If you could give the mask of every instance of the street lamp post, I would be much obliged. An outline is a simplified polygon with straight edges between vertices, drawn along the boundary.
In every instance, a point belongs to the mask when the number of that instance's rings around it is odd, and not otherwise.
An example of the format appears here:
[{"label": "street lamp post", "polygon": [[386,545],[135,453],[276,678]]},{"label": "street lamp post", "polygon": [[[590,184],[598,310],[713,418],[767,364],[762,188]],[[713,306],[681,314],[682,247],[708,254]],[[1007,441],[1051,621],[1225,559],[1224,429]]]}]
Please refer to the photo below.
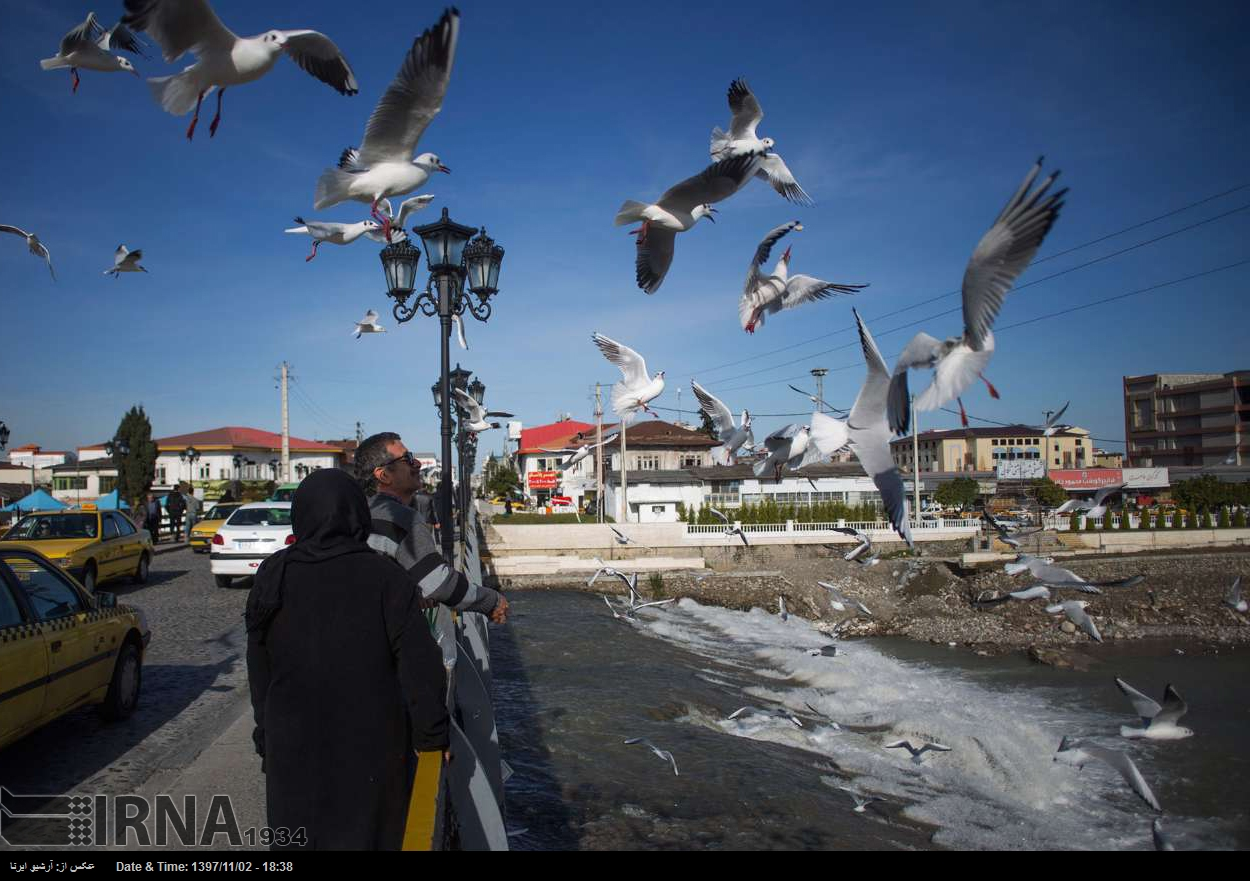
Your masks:
[{"label": "street lamp post", "polygon": [[0,450],[4,450],[7,446],[8,441],[10,437],[10,431],[7,426],[3,421],[0,421]]},{"label": "street lamp post", "polygon": [[387,294],[394,300],[393,315],[398,323],[410,321],[419,312],[429,317],[438,316],[440,323],[440,374],[437,398],[440,415],[441,455],[442,462],[439,493],[439,519],[442,526],[442,550],[446,560],[454,560],[454,529],[452,525],[452,441],[450,343],[452,316],[468,313],[481,322],[487,321],[492,313],[490,298],[498,292],[497,285],[504,249],[487,236],[484,228],[474,239],[475,228],[452,222],[445,207],[438,222],[414,228],[424,247],[429,275],[425,291],[417,293],[411,305],[420,253],[407,239],[387,245],[380,254],[388,286]]},{"label": "street lamp post", "polygon": [[232,458],[232,463],[234,468],[235,480],[239,480],[241,477],[241,467],[245,458],[240,454],[236,453]]},{"label": "street lamp post", "polygon": [[120,512],[123,499],[121,495],[122,483],[122,462],[128,455],[130,450],[127,442],[122,437],[116,437],[105,444],[106,453],[114,460],[117,470],[117,474],[115,490],[118,497],[117,507]]},{"label": "street lamp post", "polygon": [[199,451],[192,446],[189,446],[178,454],[180,459],[184,464],[189,463],[190,467],[189,474],[189,485],[193,485],[195,466],[200,457]]}]

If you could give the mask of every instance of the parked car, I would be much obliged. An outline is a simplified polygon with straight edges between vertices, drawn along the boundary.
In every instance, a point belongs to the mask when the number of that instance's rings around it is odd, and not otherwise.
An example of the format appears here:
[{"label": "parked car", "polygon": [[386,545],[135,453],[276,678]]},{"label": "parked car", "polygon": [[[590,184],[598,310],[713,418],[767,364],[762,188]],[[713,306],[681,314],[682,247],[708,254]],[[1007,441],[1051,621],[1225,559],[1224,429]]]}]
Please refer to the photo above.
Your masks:
[{"label": "parked car", "polygon": [[209,551],[213,536],[224,523],[231,513],[245,503],[239,502],[218,502],[210,509],[204,519],[198,522],[191,532],[189,539],[190,547],[197,553]]},{"label": "parked car", "polygon": [[0,703],[0,749],[75,708],[98,704],[101,714],[110,719],[126,719],[138,704],[141,687],[143,657],[151,635],[145,616],[139,609],[118,605],[115,594],[91,592],[37,551],[7,543],[0,544]]},{"label": "parked car", "polygon": [[287,483],[276,487],[274,491],[267,501],[276,501],[289,502],[293,500],[294,491],[299,487],[299,483]]},{"label": "parked car", "polygon": [[88,508],[81,510],[32,513],[21,518],[0,541],[0,549],[19,547],[36,551],[66,571],[92,593],[100,583],[128,577],[138,584],[146,583],[153,552],[153,542],[147,530],[137,529],[129,518],[119,511],[109,510],[103,511]]},{"label": "parked car", "polygon": [[240,505],[227,519],[212,538],[210,549],[211,569],[218,587],[229,587],[234,578],[254,575],[263,560],[273,553],[294,542],[291,502],[255,502]]}]

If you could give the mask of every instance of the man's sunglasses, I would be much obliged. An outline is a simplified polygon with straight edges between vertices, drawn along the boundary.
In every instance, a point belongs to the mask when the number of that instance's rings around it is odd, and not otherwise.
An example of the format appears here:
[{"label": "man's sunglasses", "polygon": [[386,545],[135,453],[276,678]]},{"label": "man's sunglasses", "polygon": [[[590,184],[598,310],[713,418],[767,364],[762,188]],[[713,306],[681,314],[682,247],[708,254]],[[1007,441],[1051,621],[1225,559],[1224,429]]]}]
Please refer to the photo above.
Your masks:
[{"label": "man's sunglasses", "polygon": [[400,461],[404,461],[411,467],[415,469],[420,467],[420,463],[411,451],[406,451],[405,453],[386,462],[376,467],[379,468],[385,468]]}]

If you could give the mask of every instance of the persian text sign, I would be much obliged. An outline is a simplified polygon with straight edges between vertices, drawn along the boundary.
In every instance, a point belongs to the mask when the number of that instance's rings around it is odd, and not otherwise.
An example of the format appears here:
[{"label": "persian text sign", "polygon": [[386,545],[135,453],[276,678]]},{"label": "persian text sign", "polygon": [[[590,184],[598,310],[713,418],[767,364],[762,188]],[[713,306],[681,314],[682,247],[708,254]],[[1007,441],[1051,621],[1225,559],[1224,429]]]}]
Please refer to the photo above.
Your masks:
[{"label": "persian text sign", "polygon": [[555,471],[532,471],[527,474],[527,483],[530,489],[537,490],[552,490],[556,488],[558,483],[559,472]]},{"label": "persian text sign", "polygon": [[1045,477],[1045,470],[1044,463],[1038,458],[1037,460],[1016,460],[1000,461],[996,466],[996,475],[999,480],[1014,480],[1039,479]]},{"label": "persian text sign", "polygon": [[1108,486],[1119,486],[1123,481],[1122,469],[1081,469],[1061,470],[1052,468],[1048,473],[1049,478],[1057,484],[1066,489],[1080,489],[1093,490]]},{"label": "persian text sign", "polygon": [[1129,468],[1123,469],[1123,479],[1128,488],[1135,489],[1157,489],[1169,487],[1169,473],[1167,467],[1154,467],[1152,468]]}]

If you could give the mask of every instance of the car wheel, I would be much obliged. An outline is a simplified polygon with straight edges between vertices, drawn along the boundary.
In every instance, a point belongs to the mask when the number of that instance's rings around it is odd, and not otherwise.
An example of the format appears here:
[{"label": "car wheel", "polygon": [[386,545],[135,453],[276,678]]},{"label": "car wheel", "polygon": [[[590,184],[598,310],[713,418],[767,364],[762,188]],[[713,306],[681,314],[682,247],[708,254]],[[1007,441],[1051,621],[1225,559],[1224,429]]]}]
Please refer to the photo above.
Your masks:
[{"label": "car wheel", "polygon": [[142,673],[141,656],[138,648],[133,641],[128,640],[123,645],[119,653],[111,682],[104,702],[100,708],[100,712],[106,719],[114,721],[124,719],[132,714],[137,705],[140,693]]},{"label": "car wheel", "polygon": [[232,581],[232,576],[226,575],[215,575],[214,577],[217,588],[230,588]]},{"label": "car wheel", "polygon": [[94,593],[97,585],[97,572],[94,562],[89,562],[84,570],[82,582],[88,593]]},{"label": "car wheel", "polygon": [[148,580],[150,564],[150,559],[147,553],[143,553],[139,562],[138,567],[132,579],[135,584],[145,584]]}]

